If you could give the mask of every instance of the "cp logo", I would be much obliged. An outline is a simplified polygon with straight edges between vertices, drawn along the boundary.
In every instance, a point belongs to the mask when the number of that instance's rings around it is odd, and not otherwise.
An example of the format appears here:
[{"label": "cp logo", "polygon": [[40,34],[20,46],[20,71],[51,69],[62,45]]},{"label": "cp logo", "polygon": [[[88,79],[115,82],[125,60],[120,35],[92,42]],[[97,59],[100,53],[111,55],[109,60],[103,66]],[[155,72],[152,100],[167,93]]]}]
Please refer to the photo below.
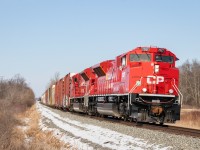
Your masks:
[{"label": "cp logo", "polygon": [[164,77],[162,76],[147,76],[147,83],[150,84],[159,84],[160,82],[164,82]]}]

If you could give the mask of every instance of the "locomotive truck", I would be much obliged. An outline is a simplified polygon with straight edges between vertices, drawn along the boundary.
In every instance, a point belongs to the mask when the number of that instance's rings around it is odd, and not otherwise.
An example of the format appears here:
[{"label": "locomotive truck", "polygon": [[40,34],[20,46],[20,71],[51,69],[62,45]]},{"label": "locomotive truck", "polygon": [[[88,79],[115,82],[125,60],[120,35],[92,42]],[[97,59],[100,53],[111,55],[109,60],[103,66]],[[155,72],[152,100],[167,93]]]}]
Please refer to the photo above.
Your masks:
[{"label": "locomotive truck", "polygon": [[137,47],[137,48],[118,56],[113,60],[107,60],[90,67],[76,74],[69,73],[63,78],[58,81],[48,89],[45,92],[42,97],[42,103],[55,107],[77,112],[86,113],[89,115],[110,116],[121,118],[125,120],[144,122],[151,122],[163,124],[164,122],[173,123],[177,120],[180,120],[180,112],[182,100],[183,97],[178,87],[179,79],[179,71],[175,64],[178,59],[175,54],[165,48],[151,47]]}]

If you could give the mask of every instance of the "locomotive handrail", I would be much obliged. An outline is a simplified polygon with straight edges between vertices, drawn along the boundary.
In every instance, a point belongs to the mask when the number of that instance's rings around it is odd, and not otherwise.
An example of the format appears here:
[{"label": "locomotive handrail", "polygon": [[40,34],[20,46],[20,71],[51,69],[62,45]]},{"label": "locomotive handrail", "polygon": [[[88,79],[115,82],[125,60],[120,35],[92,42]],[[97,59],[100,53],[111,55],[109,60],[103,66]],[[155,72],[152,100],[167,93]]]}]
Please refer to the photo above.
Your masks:
[{"label": "locomotive handrail", "polygon": [[177,93],[178,93],[179,97],[179,103],[182,107],[182,104],[183,96],[181,92],[178,88],[175,83],[175,79],[173,77],[174,83],[173,85],[172,85]]},{"label": "locomotive handrail", "polygon": [[[137,82],[136,83],[132,88],[129,93],[130,94],[139,86]],[[128,104],[130,104],[127,106],[132,105],[132,99],[130,95],[130,99]],[[140,84],[141,86],[141,82],[143,78],[142,76],[140,79]]]},{"label": "locomotive handrail", "polygon": [[[136,83],[132,88],[129,93],[132,93],[139,85],[137,83],[136,81]],[[142,76],[140,79],[140,84],[141,86],[141,82],[143,78]]]}]

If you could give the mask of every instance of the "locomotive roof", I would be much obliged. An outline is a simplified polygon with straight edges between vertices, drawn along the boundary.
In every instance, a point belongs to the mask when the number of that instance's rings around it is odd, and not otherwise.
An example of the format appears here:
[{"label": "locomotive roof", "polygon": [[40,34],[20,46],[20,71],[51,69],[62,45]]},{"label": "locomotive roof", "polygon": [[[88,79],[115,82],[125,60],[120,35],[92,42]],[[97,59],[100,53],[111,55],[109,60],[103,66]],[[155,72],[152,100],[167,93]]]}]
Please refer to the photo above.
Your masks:
[{"label": "locomotive roof", "polygon": [[115,60],[107,60],[102,62],[101,62],[91,67],[93,69],[106,64],[114,61]]},{"label": "locomotive roof", "polygon": [[129,51],[118,56],[116,57],[122,57],[128,53],[134,53],[132,52],[139,53],[161,53],[169,55],[172,55],[176,57],[176,55],[172,52],[169,50],[165,48],[155,47],[136,47],[136,48]]}]

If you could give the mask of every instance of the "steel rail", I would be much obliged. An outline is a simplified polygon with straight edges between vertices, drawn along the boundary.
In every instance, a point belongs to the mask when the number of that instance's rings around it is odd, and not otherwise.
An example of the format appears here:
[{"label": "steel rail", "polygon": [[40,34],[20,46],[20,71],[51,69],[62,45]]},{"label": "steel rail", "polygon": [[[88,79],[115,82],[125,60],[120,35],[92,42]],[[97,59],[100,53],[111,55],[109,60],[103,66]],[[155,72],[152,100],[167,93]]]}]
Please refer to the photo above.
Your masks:
[{"label": "steel rail", "polygon": [[[178,135],[187,136],[195,138],[200,138],[200,130],[196,129],[187,128],[183,127],[179,127],[171,125],[163,125],[151,123],[133,122],[129,121],[125,121],[121,119],[114,117],[103,117],[88,115],[84,113],[72,112],[66,112],[71,113],[74,115],[81,116],[81,117],[85,117],[93,119],[100,121],[104,121],[112,123],[118,123],[118,124],[130,126],[140,128],[152,130],[154,130],[167,133]],[[56,109],[57,108],[51,107],[52,109]],[[60,109],[63,111],[66,111],[64,110]],[[50,106],[45,106],[48,107]]]}]

